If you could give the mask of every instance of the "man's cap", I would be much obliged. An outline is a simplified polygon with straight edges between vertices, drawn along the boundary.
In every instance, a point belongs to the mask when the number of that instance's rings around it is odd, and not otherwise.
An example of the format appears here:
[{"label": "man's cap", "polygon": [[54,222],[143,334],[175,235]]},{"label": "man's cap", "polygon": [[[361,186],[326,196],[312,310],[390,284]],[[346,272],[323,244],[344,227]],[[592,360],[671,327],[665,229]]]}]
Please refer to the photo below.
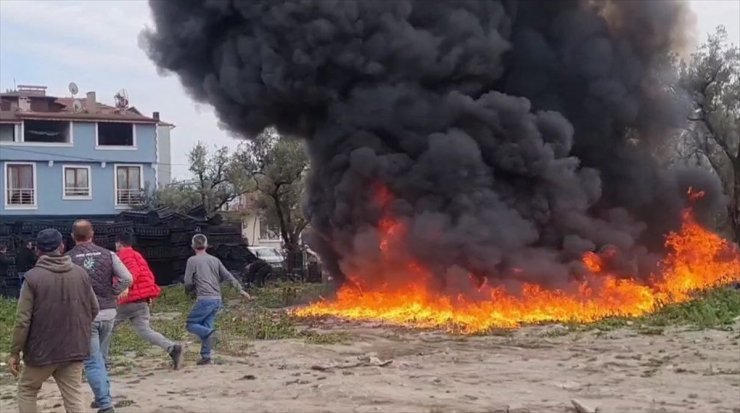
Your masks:
[{"label": "man's cap", "polygon": [[63,238],[61,234],[58,230],[52,228],[48,228],[39,232],[37,236],[36,243],[38,250],[42,252],[51,252],[56,250],[63,242]]}]

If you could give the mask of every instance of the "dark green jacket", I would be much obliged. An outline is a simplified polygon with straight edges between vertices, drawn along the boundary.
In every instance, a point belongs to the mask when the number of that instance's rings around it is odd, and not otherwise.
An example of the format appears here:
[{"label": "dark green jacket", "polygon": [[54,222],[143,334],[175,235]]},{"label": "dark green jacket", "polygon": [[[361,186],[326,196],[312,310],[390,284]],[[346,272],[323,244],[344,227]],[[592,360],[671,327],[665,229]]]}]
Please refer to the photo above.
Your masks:
[{"label": "dark green jacket", "polygon": [[11,347],[11,355],[23,354],[23,361],[30,366],[42,366],[84,360],[89,357],[90,341],[92,324],[99,311],[98,302],[86,271],[73,263],[69,256],[41,256],[34,268],[26,272],[17,307],[17,312]]}]

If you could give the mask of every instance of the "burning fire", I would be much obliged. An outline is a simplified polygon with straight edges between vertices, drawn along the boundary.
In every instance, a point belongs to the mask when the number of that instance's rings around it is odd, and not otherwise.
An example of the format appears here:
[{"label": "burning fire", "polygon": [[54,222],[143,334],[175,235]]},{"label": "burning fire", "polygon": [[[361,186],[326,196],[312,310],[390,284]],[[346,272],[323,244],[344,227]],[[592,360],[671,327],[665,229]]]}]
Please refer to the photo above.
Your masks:
[{"label": "burning fire", "polygon": [[[433,286],[432,274],[419,262],[406,262],[401,266],[402,277],[387,276],[382,283],[369,282],[373,274],[349,274],[347,283],[338,290],[336,300],[319,302],[296,311],[296,315],[305,317],[330,316],[359,320],[375,320],[398,325],[407,325],[425,328],[445,328],[470,334],[496,327],[515,327],[523,324],[559,321],[589,322],[611,316],[638,316],[658,309],[661,305],[689,300],[693,292],[740,280],[740,253],[736,246],[704,228],[696,220],[690,207],[683,212],[683,220],[680,229],[667,235],[665,243],[669,252],[660,263],[658,273],[653,275],[648,283],[640,281],[635,277],[613,274],[606,270],[605,261],[614,251],[597,254],[590,252],[582,256],[582,262],[590,274],[563,289],[549,289],[533,284],[524,284],[516,295],[501,286],[491,286],[484,281],[471,284],[474,294],[451,296],[438,292]],[[389,216],[380,221],[379,262],[375,270],[399,272],[398,262],[393,262],[393,248],[402,248],[405,225]],[[377,201],[385,206],[391,195],[382,187],[377,193]],[[701,192],[690,192],[691,200],[704,196]],[[471,281],[479,279],[471,275]]]}]

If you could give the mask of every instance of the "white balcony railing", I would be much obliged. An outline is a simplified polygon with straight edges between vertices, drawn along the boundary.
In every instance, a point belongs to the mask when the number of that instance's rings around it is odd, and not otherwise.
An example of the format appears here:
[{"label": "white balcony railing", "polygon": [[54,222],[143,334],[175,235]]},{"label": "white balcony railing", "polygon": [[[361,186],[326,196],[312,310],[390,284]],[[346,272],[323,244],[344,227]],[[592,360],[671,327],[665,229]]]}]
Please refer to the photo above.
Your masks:
[{"label": "white balcony railing", "polygon": [[35,205],[35,188],[11,188],[7,190],[7,205],[14,206],[26,206]]},{"label": "white balcony railing", "polygon": [[90,195],[90,188],[88,187],[71,187],[67,186],[66,188],[65,186],[65,196],[68,197],[89,197]]},{"label": "white balcony railing", "polygon": [[140,189],[117,189],[116,194],[116,205],[123,206],[129,206],[140,205],[144,202],[143,195],[143,191]]}]

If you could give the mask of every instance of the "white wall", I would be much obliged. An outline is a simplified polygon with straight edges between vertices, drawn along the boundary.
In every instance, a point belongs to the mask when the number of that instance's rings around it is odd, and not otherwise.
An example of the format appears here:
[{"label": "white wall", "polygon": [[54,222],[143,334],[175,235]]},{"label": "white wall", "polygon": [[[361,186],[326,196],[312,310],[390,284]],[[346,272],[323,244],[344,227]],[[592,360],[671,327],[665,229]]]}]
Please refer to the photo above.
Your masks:
[{"label": "white wall", "polygon": [[173,127],[169,125],[159,124],[157,127],[157,138],[158,144],[157,148],[158,154],[158,188],[160,189],[165,187],[171,183],[172,179],[172,172],[171,141],[170,132]]},{"label": "white wall", "polygon": [[270,239],[261,238],[261,224],[258,215],[254,213],[250,213],[245,215],[242,222],[242,236],[247,240],[249,246],[257,246],[272,247],[280,249],[282,248],[282,241],[279,237]]}]

